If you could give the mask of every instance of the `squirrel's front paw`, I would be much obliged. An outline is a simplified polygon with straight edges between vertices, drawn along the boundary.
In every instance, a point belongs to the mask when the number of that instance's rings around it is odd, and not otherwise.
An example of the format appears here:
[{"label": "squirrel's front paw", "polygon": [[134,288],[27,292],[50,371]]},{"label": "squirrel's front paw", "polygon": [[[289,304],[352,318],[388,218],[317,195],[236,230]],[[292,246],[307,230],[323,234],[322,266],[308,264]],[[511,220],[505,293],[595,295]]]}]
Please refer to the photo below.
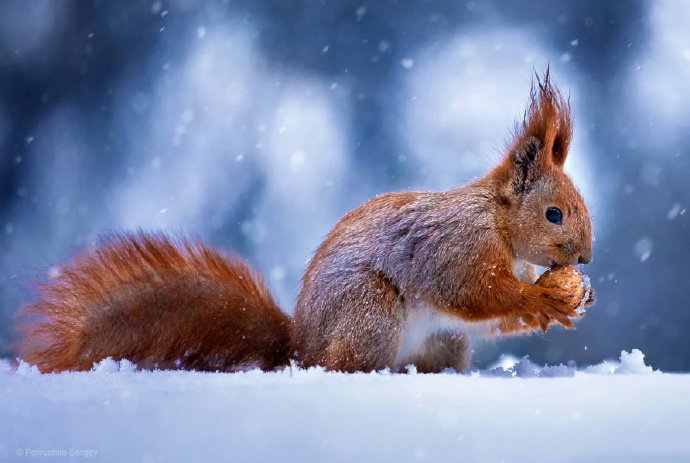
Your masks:
[{"label": "squirrel's front paw", "polygon": [[559,323],[569,329],[574,327],[572,319],[580,317],[579,307],[580,303],[576,296],[566,291],[558,289],[550,289],[544,292],[543,298],[541,302],[536,308],[536,316],[543,331],[546,331],[551,324],[555,322]]}]

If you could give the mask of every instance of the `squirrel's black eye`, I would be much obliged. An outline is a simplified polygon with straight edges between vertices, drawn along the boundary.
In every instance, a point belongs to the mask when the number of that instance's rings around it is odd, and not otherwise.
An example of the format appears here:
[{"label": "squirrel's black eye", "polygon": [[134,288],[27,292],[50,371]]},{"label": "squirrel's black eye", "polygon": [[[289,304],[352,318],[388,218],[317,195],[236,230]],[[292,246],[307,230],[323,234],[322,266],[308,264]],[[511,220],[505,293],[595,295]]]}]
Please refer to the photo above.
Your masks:
[{"label": "squirrel's black eye", "polygon": [[547,209],[545,215],[548,221],[549,221],[555,224],[561,225],[563,216],[561,209],[552,206]]}]

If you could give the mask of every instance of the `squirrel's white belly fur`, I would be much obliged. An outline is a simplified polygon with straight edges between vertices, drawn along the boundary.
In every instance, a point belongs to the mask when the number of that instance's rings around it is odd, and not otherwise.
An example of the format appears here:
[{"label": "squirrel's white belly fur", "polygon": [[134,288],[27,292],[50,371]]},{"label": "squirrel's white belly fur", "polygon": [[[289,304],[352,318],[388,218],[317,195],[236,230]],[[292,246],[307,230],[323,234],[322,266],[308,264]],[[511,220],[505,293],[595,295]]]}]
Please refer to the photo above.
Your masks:
[{"label": "squirrel's white belly fur", "polygon": [[400,341],[395,363],[397,369],[403,368],[409,364],[411,359],[425,354],[426,343],[429,338],[443,331],[453,332],[469,338],[470,342],[473,338],[488,337],[496,334],[497,322],[493,320],[478,322],[468,322],[446,313],[432,303],[422,298],[418,298],[407,302],[408,306],[405,311],[407,315],[404,321],[400,335]]}]

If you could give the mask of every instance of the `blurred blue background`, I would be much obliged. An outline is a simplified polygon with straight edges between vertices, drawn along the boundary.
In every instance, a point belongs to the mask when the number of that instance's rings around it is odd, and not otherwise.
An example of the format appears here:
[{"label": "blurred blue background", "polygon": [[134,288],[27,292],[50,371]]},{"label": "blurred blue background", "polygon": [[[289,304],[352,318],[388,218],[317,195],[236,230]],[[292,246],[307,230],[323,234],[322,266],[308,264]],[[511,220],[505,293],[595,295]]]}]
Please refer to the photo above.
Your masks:
[{"label": "blurred blue background", "polygon": [[341,215],[376,194],[394,190],[450,188],[482,175],[499,159],[510,128],[525,108],[531,77],[550,63],[554,78],[570,96],[577,126],[567,167],[591,206],[595,228],[595,260],[587,267],[599,299],[575,332],[555,329],[545,334],[477,345],[475,358],[479,366],[494,360],[499,353],[528,354],[534,361],[591,363],[619,355],[621,349],[640,348],[654,367],[669,370],[690,370],[690,309],[688,298],[690,243],[688,230],[690,135],[690,3],[667,1],[390,1],[124,1],[14,0],[0,4],[0,342],[5,347],[13,338],[14,312],[31,295],[30,280],[46,278],[53,266],[110,231],[137,228],[181,231],[242,254],[265,273],[283,307],[291,312],[301,275],[312,252]]}]

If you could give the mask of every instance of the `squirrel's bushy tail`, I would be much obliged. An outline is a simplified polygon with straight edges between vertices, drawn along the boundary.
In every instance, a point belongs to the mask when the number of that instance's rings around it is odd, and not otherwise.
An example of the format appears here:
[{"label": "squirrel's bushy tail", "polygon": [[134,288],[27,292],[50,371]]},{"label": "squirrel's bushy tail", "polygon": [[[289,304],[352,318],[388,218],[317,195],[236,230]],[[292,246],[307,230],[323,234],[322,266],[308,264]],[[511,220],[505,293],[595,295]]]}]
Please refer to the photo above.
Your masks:
[{"label": "squirrel's bushy tail", "polygon": [[213,371],[233,371],[256,367],[269,370],[288,363],[292,321],[277,305],[261,276],[254,272],[243,259],[225,254],[196,242],[172,238],[162,234],[137,233],[118,235],[79,255],[72,262],[56,271],[57,275],[40,285],[38,300],[23,307],[20,313],[28,319],[23,327],[25,335],[20,344],[20,356],[44,372],[91,369],[94,363],[108,357],[130,360],[142,368],[174,368]]}]

